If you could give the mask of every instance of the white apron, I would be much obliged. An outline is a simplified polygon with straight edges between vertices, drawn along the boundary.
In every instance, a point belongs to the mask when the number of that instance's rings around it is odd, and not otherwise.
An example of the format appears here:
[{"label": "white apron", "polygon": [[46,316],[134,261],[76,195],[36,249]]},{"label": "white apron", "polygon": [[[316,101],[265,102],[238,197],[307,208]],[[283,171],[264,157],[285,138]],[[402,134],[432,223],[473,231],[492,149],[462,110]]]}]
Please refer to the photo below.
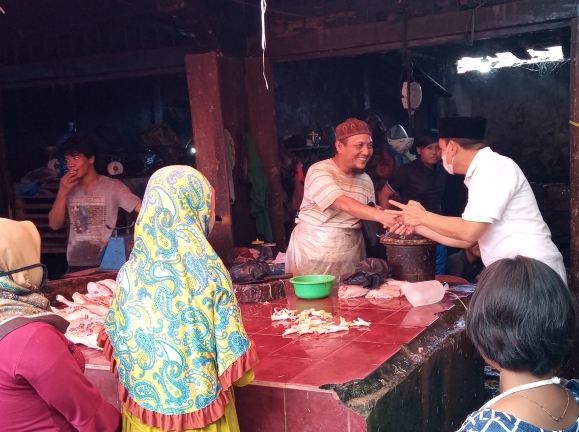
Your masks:
[{"label": "white apron", "polygon": [[301,221],[293,230],[286,254],[286,272],[291,273],[295,276],[313,274],[327,274],[336,276],[337,285],[340,275],[351,272],[355,269],[356,265],[365,258],[365,250],[363,236],[360,228],[340,228],[315,226]]}]

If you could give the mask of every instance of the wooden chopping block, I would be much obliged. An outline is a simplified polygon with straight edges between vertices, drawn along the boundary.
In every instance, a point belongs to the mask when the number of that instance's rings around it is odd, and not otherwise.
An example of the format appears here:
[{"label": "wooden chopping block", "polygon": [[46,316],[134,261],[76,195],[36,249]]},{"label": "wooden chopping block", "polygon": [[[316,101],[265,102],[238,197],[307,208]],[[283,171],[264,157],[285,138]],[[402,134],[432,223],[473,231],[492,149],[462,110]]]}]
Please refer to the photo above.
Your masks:
[{"label": "wooden chopping block", "polygon": [[284,280],[268,280],[250,284],[233,284],[234,292],[239,303],[249,303],[264,302],[278,299],[286,297],[284,285]]}]

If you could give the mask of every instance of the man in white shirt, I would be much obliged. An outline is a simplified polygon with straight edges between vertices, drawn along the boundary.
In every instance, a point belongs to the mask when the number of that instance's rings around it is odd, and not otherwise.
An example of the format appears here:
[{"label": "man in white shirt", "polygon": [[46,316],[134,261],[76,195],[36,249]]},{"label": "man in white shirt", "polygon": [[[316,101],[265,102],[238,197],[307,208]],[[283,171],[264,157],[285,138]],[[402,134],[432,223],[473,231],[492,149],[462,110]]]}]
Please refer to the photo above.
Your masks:
[{"label": "man in white shirt", "polygon": [[416,232],[448,246],[465,248],[478,241],[480,246],[482,262],[487,266],[500,259],[521,255],[537,259],[552,267],[566,283],[566,272],[561,255],[551,239],[551,234],[539,211],[535,197],[527,180],[520,168],[514,161],[491,150],[483,141],[486,127],[486,119],[479,117],[451,117],[439,119],[438,126],[443,165],[449,174],[465,174],[465,183],[469,190],[468,201],[461,218],[441,216],[427,211],[417,202],[411,201],[406,205],[390,201],[403,211],[393,213],[403,215],[404,223],[416,227]]},{"label": "man in white shirt", "polygon": [[361,229],[361,219],[375,221],[387,227],[397,224],[397,216],[388,214],[367,204],[375,201],[374,186],[369,176],[363,171],[373,152],[371,132],[364,120],[348,119],[336,128],[336,154],[333,158],[319,162],[311,166],[305,178],[304,195],[296,221],[297,225],[291,236],[286,257],[286,271],[295,275],[314,274],[329,274],[338,277],[342,274],[352,271],[364,257],[364,246]]}]

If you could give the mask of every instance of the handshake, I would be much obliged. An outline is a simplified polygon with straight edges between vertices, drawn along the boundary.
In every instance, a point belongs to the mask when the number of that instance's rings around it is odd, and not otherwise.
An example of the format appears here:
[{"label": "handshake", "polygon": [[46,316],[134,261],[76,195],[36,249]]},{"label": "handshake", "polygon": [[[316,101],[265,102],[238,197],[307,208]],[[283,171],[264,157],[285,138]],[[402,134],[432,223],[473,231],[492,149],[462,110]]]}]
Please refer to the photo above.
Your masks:
[{"label": "handshake", "polygon": [[390,231],[388,232],[400,235],[408,235],[416,233],[415,227],[422,224],[422,219],[426,214],[427,212],[421,204],[415,201],[409,201],[407,205],[391,200],[390,199],[390,204],[401,209],[402,210],[391,210],[389,209],[383,210],[386,214],[383,223],[384,227]]}]

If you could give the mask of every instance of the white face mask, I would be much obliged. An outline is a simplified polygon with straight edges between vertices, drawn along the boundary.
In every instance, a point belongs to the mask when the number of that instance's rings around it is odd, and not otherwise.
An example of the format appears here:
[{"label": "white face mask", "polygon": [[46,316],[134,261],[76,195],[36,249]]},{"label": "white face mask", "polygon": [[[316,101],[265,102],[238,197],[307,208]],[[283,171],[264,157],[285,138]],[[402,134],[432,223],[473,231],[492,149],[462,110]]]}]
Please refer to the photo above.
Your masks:
[{"label": "white face mask", "polygon": [[[442,163],[444,168],[449,174],[454,175],[453,164],[447,162],[447,155],[449,147],[449,145],[447,145],[446,151],[444,155],[442,155]],[[454,160],[454,155],[453,157],[453,162]]]},{"label": "white face mask", "polygon": [[216,220],[216,215],[214,211],[212,211],[209,223],[209,228],[208,235],[210,234],[215,224]]}]

